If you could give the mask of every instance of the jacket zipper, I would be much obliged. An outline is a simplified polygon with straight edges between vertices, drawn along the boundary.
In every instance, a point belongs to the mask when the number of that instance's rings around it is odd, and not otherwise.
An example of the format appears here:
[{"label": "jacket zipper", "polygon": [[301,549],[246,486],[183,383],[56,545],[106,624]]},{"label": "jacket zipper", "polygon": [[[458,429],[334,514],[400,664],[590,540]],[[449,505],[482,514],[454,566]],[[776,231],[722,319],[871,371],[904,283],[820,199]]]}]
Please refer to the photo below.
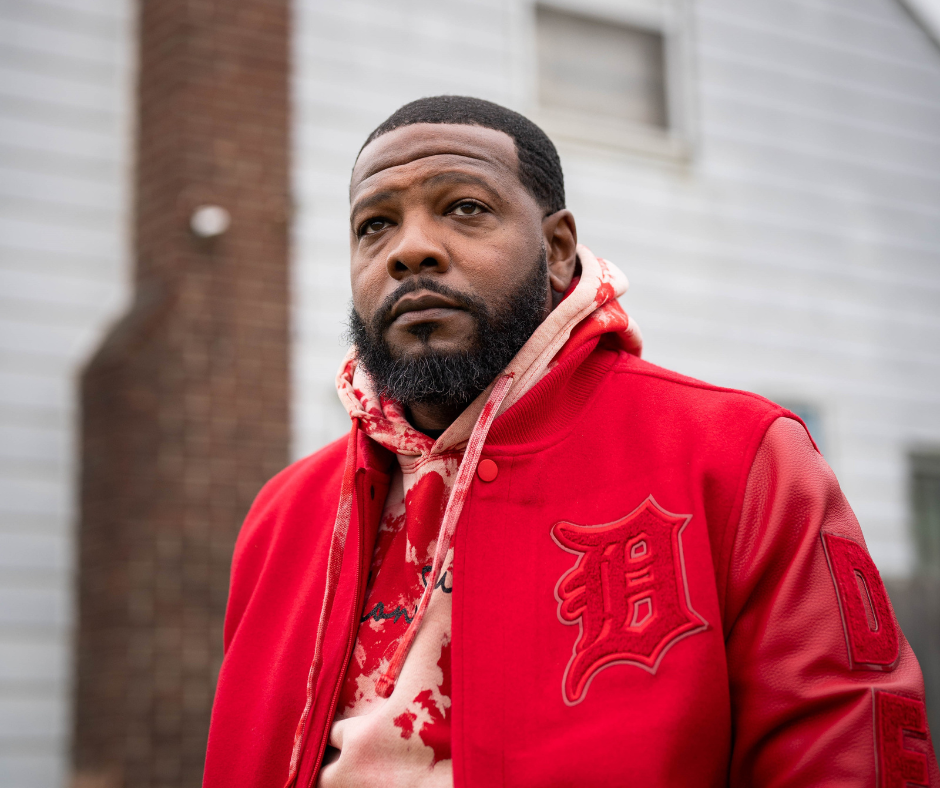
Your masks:
[{"label": "jacket zipper", "polygon": [[365,508],[365,499],[362,488],[365,475],[365,469],[358,469],[356,475],[356,491],[358,502],[358,519],[359,555],[356,562],[355,579],[356,596],[353,609],[352,624],[349,629],[344,660],[333,690],[328,721],[324,729],[316,758],[315,767],[306,788],[313,788],[316,782],[329,737],[333,717],[355,643],[355,639],[358,633],[358,624],[359,614],[362,604],[362,591],[360,582],[363,553]]}]

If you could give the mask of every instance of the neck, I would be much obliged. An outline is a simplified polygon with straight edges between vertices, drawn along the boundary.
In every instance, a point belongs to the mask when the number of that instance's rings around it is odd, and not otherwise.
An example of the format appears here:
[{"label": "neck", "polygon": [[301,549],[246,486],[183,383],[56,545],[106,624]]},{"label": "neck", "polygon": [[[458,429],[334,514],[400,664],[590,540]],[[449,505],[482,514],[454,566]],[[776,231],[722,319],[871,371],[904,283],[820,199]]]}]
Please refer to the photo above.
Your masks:
[{"label": "neck", "polygon": [[407,416],[412,425],[419,430],[443,431],[449,427],[465,409],[467,405],[447,405],[430,403],[412,404],[407,407]]}]

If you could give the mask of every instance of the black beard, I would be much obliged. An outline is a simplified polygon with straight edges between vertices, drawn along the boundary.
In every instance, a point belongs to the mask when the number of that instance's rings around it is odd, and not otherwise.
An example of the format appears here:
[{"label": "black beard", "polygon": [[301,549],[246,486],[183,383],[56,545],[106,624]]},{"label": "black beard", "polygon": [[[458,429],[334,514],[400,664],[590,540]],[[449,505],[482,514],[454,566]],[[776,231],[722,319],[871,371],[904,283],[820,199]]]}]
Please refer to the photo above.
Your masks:
[{"label": "black beard", "polygon": [[[544,319],[548,289],[547,255],[543,246],[526,279],[499,312],[493,313],[481,299],[452,290],[429,275],[408,279],[384,301],[368,326],[352,307],[349,318],[349,337],[357,349],[358,359],[371,379],[377,394],[405,405],[428,404],[465,407],[481,393],[512,360]],[[420,289],[431,291],[451,299],[469,312],[476,322],[475,338],[469,349],[454,354],[433,351],[427,344],[434,329],[433,324],[420,324],[409,330],[425,344],[425,351],[415,357],[395,358],[385,338],[385,332],[392,321],[391,311],[403,295]]]}]

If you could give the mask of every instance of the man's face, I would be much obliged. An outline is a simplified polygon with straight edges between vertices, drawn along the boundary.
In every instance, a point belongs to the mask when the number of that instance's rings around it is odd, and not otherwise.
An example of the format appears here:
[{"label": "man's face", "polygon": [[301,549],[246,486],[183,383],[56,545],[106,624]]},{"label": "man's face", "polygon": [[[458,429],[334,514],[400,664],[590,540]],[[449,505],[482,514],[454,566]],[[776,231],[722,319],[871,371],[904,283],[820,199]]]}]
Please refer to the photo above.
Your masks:
[{"label": "man's face", "polygon": [[[433,279],[451,290],[484,302],[495,314],[530,274],[534,256],[542,256],[542,209],[519,181],[517,156],[513,140],[503,132],[472,126],[417,123],[383,135],[364,149],[355,167],[351,185],[351,275],[354,307],[364,322],[370,325],[377,311],[405,282],[420,277]],[[422,355],[429,350],[451,354],[468,350],[476,327],[472,313],[448,297],[421,289],[401,296],[393,305],[384,337],[396,357]],[[546,286],[545,311],[550,308],[550,293]]]},{"label": "man's face", "polygon": [[[509,135],[490,129],[465,125],[414,124],[383,135],[364,148],[354,169],[351,185],[351,274],[354,312],[352,323],[361,358],[373,377],[401,377],[425,372],[433,377],[418,387],[415,401],[432,401],[434,397],[420,395],[445,385],[433,376],[448,376],[454,385],[467,385],[466,398],[450,391],[441,401],[469,401],[484,388],[516,352],[552,307],[551,288],[564,290],[571,278],[559,269],[573,268],[573,221],[566,210],[545,218],[543,209],[519,180],[516,147]],[[429,373],[424,364],[408,364],[418,359],[471,367]],[[559,222],[568,245],[557,240]],[[570,266],[557,262],[566,255],[572,258]],[[398,394],[410,393],[407,383]]]}]

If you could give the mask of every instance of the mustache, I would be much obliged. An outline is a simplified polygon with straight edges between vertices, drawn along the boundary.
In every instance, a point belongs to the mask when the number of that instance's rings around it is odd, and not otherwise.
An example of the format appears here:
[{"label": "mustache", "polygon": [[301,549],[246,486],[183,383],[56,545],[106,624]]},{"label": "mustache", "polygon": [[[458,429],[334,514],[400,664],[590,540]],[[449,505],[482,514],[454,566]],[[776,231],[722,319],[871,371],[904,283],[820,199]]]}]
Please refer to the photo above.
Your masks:
[{"label": "mustache", "polygon": [[396,304],[404,295],[421,290],[441,295],[451,300],[461,308],[474,315],[483,315],[488,314],[488,310],[482,300],[449,287],[430,277],[418,277],[404,282],[382,302],[372,319],[372,328],[377,335],[381,335],[394,321],[392,313]]}]

